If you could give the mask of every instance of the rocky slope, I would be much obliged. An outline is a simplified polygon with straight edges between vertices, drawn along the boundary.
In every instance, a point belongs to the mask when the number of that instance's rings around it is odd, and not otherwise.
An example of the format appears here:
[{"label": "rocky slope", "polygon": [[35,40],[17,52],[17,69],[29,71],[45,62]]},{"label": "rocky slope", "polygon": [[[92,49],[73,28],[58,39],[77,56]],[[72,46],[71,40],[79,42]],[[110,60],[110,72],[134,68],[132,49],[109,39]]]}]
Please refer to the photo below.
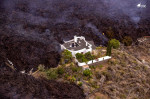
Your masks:
[{"label": "rocky slope", "polygon": [[64,82],[49,81],[41,78],[37,79],[31,76],[26,74],[22,74],[15,71],[14,71],[3,63],[3,61],[0,61],[0,97],[2,99],[30,99],[34,98],[39,99],[67,99],[65,98],[74,99],[84,99],[85,97],[83,91],[77,85],[73,84],[63,83]]},{"label": "rocky slope", "polygon": [[[103,96],[104,98],[102,99],[108,99],[106,98],[115,99],[131,99],[135,98],[140,99],[148,99],[150,96],[150,78],[149,80],[150,72],[150,47],[147,45],[149,43],[150,45],[150,41],[149,40],[147,43],[143,42],[138,45],[135,46],[125,47],[122,46],[121,49],[112,51],[112,59],[107,62],[109,63],[105,63],[104,66],[105,68],[105,66],[108,68],[100,70],[99,74],[100,76],[100,78],[95,81],[100,82],[101,82],[100,87],[100,88],[90,95],[87,97],[99,97]],[[103,93],[103,95],[97,95],[98,93],[101,94]]]}]

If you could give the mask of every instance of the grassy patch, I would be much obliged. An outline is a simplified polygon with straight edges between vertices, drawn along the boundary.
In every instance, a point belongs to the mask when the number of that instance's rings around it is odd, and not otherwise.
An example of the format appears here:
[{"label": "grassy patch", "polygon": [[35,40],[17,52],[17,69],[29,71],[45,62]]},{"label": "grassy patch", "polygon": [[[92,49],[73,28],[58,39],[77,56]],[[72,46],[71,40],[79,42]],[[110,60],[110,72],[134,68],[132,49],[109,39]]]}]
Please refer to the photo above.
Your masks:
[{"label": "grassy patch", "polygon": [[60,67],[57,69],[57,73],[60,75],[64,74],[65,71],[64,68]]},{"label": "grassy patch", "polygon": [[88,69],[83,71],[83,75],[86,76],[91,77],[92,75],[92,74],[91,70]]},{"label": "grassy patch", "polygon": [[83,83],[80,81],[77,82],[78,86],[82,86]]},{"label": "grassy patch", "polygon": [[58,77],[57,70],[55,69],[50,69],[46,71],[47,79],[52,80],[52,79],[56,79]]}]

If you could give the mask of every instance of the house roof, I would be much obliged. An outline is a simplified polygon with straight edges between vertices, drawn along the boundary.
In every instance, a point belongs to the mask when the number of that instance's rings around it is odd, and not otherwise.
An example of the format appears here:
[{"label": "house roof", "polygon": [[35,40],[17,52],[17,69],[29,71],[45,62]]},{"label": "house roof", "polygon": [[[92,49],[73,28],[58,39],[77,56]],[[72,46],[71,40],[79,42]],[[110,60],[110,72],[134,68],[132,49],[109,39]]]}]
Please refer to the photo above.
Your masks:
[{"label": "house roof", "polygon": [[[85,41],[78,38],[77,41],[77,42],[72,41],[62,44],[69,50],[74,50],[75,51],[80,50],[84,48],[88,49],[90,47],[86,46],[86,42]],[[72,47],[72,44],[77,45],[76,47]]]},{"label": "house roof", "polygon": [[92,45],[92,49],[96,49],[96,47],[93,41],[87,41],[88,43]]},{"label": "house roof", "polygon": [[[84,41],[83,39],[79,38],[77,38],[77,42],[75,42],[72,40],[69,42],[64,43],[63,46],[64,46],[67,48],[65,49],[77,51],[78,50],[85,49],[83,48],[89,49],[89,46],[91,45],[89,45],[90,43],[91,44],[93,49],[94,49],[97,47],[95,46],[93,41],[87,41],[89,44],[88,45],[87,47],[86,45],[86,41]],[[72,46],[76,46],[77,47],[72,47]]]}]

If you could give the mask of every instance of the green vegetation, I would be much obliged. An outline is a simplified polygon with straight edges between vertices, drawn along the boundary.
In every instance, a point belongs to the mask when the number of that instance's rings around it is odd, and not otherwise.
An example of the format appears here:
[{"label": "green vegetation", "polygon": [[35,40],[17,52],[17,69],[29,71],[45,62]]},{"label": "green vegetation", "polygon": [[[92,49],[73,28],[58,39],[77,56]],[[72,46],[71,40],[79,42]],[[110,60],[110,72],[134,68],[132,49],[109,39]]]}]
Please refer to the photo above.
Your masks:
[{"label": "green vegetation", "polygon": [[115,49],[119,48],[120,44],[120,42],[118,40],[114,39],[113,39],[109,41],[107,47],[107,51],[106,55],[108,56],[112,56],[111,55],[112,48],[116,48]]},{"label": "green vegetation", "polygon": [[71,68],[73,72],[77,72],[81,69],[78,67],[73,66],[72,68],[71,66]]},{"label": "green vegetation", "polygon": [[80,81],[77,82],[78,86],[82,86],[83,83]]},{"label": "green vegetation", "polygon": [[92,75],[92,74],[91,70],[87,69],[83,71],[83,75],[86,76],[87,76],[91,77]]},{"label": "green vegetation", "polygon": [[130,46],[131,45],[133,40],[132,39],[131,37],[127,36],[126,35],[122,41],[122,43],[126,46]]},{"label": "green vegetation", "polygon": [[93,60],[94,57],[92,56],[90,52],[88,52],[84,54],[85,57],[88,61]]},{"label": "green vegetation", "polygon": [[115,39],[111,39],[110,42],[110,43],[114,49],[115,49],[119,48],[120,44],[120,42],[119,41]]},{"label": "green vegetation", "polygon": [[67,79],[68,80],[71,82],[75,82],[76,80],[77,79],[73,76],[68,76]]},{"label": "green vegetation", "polygon": [[80,53],[77,53],[76,55],[76,59],[77,58],[79,62],[86,62],[88,60],[86,60],[84,55]]},{"label": "green vegetation", "polygon": [[92,66],[94,65],[88,67],[92,68],[90,69],[96,69],[96,66]]},{"label": "green vegetation", "polygon": [[89,52],[88,52],[84,54],[78,53],[76,54],[76,58],[77,58],[79,62],[87,62],[94,59],[94,56]]},{"label": "green vegetation", "polygon": [[45,66],[41,64],[38,66],[38,70],[41,71],[45,71]]},{"label": "green vegetation", "polygon": [[64,50],[62,54],[62,57],[63,59],[61,60],[62,62],[64,58],[65,61],[65,63],[68,63],[72,61],[72,53],[70,51],[66,50]]},{"label": "green vegetation", "polygon": [[57,69],[57,73],[60,75],[64,74],[65,70],[64,72],[64,68],[60,67]]},{"label": "green vegetation", "polygon": [[51,80],[52,79],[56,79],[58,77],[57,70],[55,69],[50,69],[46,71],[47,78]]},{"label": "green vegetation", "polygon": [[106,56],[111,56],[112,46],[110,43],[111,42],[108,42],[107,49]]},{"label": "green vegetation", "polygon": [[101,65],[97,66],[101,69],[103,66],[104,65]]}]

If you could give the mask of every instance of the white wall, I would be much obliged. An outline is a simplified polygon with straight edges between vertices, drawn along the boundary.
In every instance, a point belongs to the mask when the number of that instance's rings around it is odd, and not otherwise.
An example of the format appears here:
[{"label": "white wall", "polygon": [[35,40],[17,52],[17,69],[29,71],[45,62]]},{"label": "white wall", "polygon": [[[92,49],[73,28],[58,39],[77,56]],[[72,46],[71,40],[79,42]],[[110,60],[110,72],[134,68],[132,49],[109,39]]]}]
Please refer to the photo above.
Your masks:
[{"label": "white wall", "polygon": [[[106,60],[111,59],[111,56],[104,56],[106,57],[102,57],[94,60],[93,61],[92,63],[92,60],[87,62],[87,64],[93,64],[93,63],[100,62]],[[78,66],[82,66],[86,65],[86,63],[84,61],[83,63],[77,62],[78,64]]]}]

